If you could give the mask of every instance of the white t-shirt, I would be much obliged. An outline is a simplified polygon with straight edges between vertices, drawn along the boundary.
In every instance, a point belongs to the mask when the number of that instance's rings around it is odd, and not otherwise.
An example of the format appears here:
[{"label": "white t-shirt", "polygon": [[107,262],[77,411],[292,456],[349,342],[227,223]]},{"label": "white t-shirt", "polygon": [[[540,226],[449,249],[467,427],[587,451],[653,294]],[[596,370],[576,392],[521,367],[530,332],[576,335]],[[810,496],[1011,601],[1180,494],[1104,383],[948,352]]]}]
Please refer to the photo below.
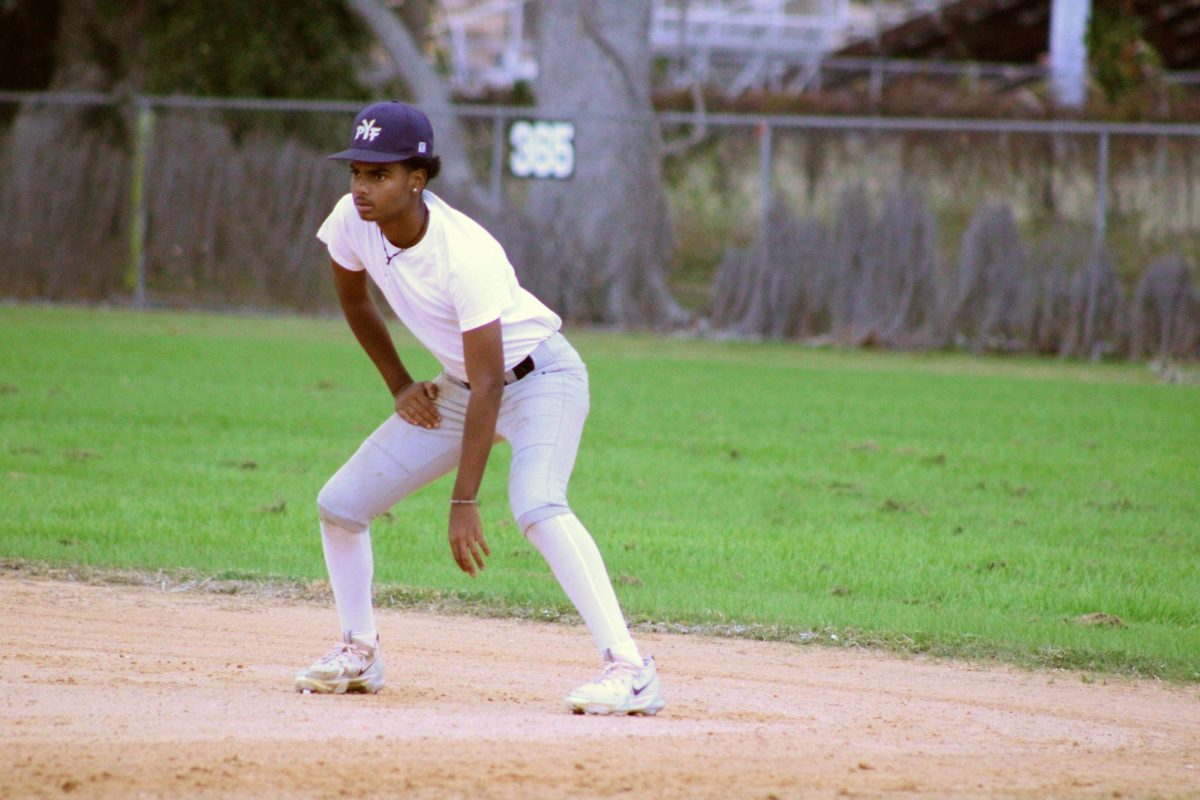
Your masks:
[{"label": "white t-shirt", "polygon": [[427,190],[422,195],[430,213],[427,230],[420,242],[396,256],[397,248],[384,239],[377,223],[361,220],[349,193],[340,199],[316,235],[327,246],[332,259],[343,268],[356,271],[366,269],[404,325],[435,356],[448,374],[464,382],[467,378],[461,333],[500,319],[506,369],[511,369],[560,328],[562,319],[521,286],[500,244],[480,225]]}]

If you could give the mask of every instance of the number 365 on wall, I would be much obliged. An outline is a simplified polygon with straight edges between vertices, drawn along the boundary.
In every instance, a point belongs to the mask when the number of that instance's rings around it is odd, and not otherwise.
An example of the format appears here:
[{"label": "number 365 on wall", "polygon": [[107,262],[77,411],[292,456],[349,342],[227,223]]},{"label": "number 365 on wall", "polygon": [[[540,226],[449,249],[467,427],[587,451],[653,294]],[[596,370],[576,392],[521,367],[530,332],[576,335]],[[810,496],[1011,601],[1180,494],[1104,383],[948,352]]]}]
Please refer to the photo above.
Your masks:
[{"label": "number 365 on wall", "polygon": [[509,168],[512,175],[522,178],[555,179],[567,179],[573,175],[575,163],[574,139],[575,128],[574,123],[563,121],[527,120],[514,120],[509,129]]}]

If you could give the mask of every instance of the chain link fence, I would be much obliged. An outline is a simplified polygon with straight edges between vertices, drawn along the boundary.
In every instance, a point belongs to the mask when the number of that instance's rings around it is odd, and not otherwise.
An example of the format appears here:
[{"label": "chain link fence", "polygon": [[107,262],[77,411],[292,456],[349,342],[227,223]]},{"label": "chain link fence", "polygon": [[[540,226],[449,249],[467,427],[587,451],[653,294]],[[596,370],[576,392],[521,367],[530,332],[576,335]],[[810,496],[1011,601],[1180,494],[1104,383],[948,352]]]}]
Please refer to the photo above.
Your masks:
[{"label": "chain link fence", "polygon": [[[1200,126],[1074,122],[816,117],[663,112],[657,115],[664,141],[663,171],[674,241],[669,269],[672,291],[703,325],[751,335],[837,338],[902,345],[963,345],[1066,352],[1083,355],[1164,351],[1196,356],[1198,317],[1191,268],[1200,254]],[[357,103],[167,97],[0,93],[0,295],[8,298],[129,302],[138,306],[276,308],[321,311],[336,307],[323,250],[313,233],[348,184],[345,168],[322,158],[342,146]],[[529,107],[463,106],[428,110],[436,129],[454,115],[464,131],[475,177],[493,208],[485,218],[511,253],[529,253],[539,242],[522,240],[521,214],[531,179],[512,175],[511,123],[535,116]],[[1167,261],[1173,288],[1154,301],[1145,283]],[[1058,335],[1028,320],[1039,315],[1065,317]],[[600,116],[566,112],[552,117],[585,126]],[[912,293],[907,311],[878,299]],[[451,202],[472,203],[437,183]],[[635,222],[615,236],[640,235]],[[1134,322],[1159,332],[1136,334]]]}]

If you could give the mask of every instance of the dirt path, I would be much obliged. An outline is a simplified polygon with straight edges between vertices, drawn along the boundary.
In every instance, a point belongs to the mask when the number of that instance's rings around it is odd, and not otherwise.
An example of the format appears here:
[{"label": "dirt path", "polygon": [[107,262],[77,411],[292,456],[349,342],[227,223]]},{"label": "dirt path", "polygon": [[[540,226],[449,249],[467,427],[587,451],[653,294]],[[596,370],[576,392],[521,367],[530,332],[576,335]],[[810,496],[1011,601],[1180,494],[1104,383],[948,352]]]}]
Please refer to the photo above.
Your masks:
[{"label": "dirt path", "polygon": [[379,614],[391,685],[377,696],[303,696],[291,691],[290,673],[326,649],[336,620],[330,608],[265,599],[0,577],[0,727],[5,741],[0,766],[0,797],[281,797],[390,796],[439,798],[638,797],[728,798],[1200,797],[1200,689],[1121,680],[1084,684],[1075,673],[1039,673],[899,658],[877,653],[671,635],[641,635],[659,663],[670,705],[659,717],[610,719],[572,716],[561,705],[562,694],[594,669],[590,641],[581,627],[392,611]]}]

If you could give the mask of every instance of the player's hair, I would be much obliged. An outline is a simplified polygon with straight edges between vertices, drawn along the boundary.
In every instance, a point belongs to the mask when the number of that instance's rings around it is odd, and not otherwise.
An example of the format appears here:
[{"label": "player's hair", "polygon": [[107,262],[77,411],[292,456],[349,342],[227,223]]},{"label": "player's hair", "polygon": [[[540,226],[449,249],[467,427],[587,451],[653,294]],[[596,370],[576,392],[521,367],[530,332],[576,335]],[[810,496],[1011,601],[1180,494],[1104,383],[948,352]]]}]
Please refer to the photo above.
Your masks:
[{"label": "player's hair", "polygon": [[431,157],[413,157],[405,160],[404,164],[410,172],[420,169],[424,169],[427,174],[427,183],[436,178],[440,171],[441,161],[439,156],[433,156]]}]

